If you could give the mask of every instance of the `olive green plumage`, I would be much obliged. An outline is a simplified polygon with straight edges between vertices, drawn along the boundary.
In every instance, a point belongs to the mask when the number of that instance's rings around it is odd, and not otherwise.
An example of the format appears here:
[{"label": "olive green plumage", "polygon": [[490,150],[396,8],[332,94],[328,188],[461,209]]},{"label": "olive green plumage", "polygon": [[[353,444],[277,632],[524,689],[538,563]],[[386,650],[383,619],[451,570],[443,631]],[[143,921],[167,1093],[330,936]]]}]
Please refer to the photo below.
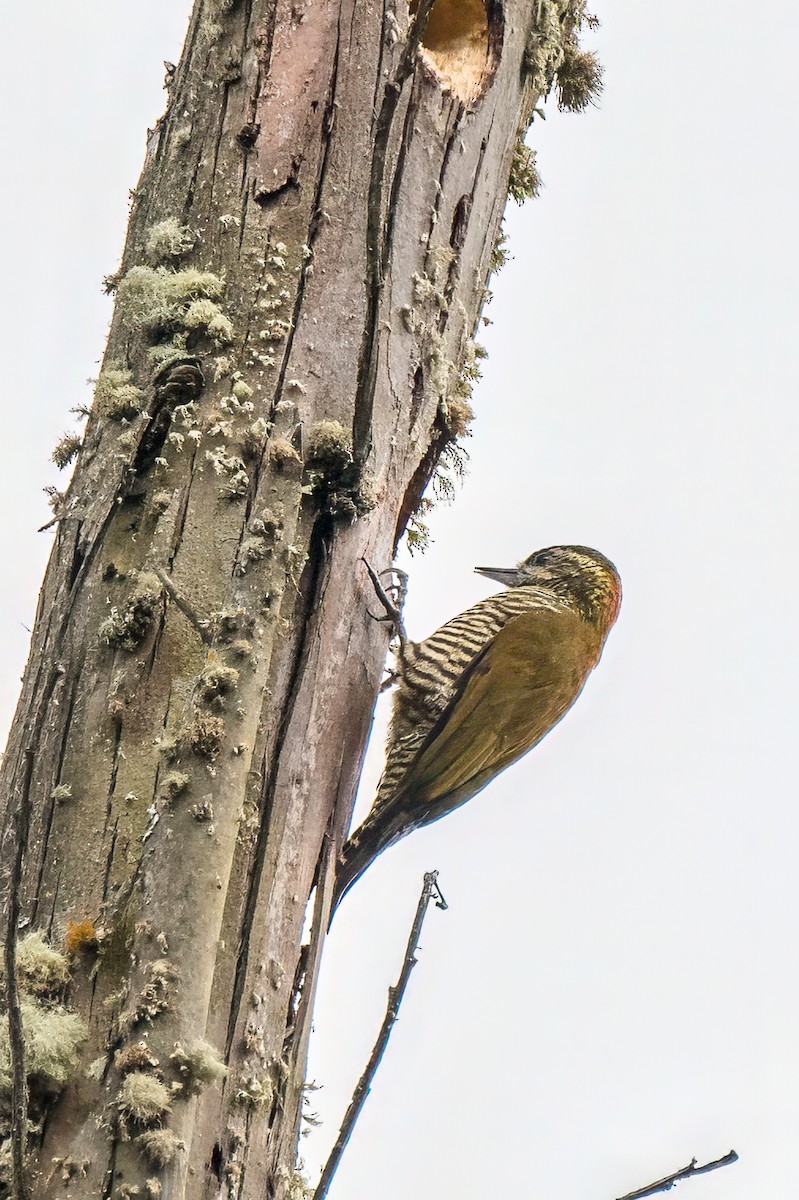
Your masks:
[{"label": "olive green plumage", "polygon": [[571,707],[600,656],[607,635],[618,613],[622,592],[617,570],[605,557],[590,548],[567,546],[540,550],[511,570],[478,569],[481,573],[511,586],[453,618],[422,643],[403,642],[399,652],[400,676],[388,739],[386,765],[371,812],[343,848],[337,873],[334,906],[381,851],[415,829],[438,819],[473,797],[497,775],[538,743]]}]

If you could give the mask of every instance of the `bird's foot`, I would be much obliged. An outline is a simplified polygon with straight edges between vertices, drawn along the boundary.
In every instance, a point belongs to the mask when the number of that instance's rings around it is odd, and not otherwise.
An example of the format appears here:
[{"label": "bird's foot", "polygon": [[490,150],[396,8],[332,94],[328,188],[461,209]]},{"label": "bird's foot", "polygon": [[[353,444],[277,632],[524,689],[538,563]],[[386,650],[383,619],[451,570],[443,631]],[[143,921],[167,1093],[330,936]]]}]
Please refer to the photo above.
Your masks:
[{"label": "bird's foot", "polygon": [[398,670],[386,670],[386,674],[381,683],[378,690],[378,694],[381,694],[388,690],[396,684],[402,676]]},{"label": "bird's foot", "polygon": [[[376,594],[384,610],[384,615],[377,617],[370,613],[373,619],[382,622],[390,622],[394,628],[394,632],[402,644],[407,639],[402,614],[407,591],[408,574],[397,568],[391,567],[378,574],[364,557],[362,560],[368,572]],[[387,585],[384,587],[382,580],[384,576],[389,576]]]}]

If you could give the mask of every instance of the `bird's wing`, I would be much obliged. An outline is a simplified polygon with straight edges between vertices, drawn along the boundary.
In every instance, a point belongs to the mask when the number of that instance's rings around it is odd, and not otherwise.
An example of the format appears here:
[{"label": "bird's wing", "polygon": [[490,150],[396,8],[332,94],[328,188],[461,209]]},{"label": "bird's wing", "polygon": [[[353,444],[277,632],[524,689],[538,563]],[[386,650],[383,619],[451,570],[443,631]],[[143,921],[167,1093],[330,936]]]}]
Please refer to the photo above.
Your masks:
[{"label": "bird's wing", "polygon": [[407,797],[415,805],[448,811],[477,793],[487,782],[533,747],[556,724],[575,701],[601,652],[596,630],[572,611],[534,608],[509,620],[472,662],[443,713],[428,734],[398,786],[395,798],[400,804]]}]

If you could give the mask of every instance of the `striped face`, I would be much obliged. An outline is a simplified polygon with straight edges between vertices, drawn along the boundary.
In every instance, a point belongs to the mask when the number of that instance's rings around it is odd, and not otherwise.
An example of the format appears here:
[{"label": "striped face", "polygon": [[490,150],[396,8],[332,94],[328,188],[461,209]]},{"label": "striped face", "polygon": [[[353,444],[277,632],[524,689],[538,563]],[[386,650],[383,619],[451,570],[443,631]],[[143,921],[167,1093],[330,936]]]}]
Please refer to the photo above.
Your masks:
[{"label": "striped face", "polygon": [[518,565],[516,586],[533,584],[545,588],[573,605],[586,620],[596,624],[605,635],[617,618],[622,598],[620,577],[613,563],[598,551],[584,546],[554,546],[535,552]]}]

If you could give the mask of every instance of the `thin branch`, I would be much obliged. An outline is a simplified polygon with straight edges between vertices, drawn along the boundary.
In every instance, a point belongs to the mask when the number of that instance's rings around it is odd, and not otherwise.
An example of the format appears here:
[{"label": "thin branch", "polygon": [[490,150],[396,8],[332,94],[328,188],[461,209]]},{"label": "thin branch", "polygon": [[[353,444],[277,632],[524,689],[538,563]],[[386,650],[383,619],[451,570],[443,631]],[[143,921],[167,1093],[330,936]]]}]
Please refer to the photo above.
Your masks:
[{"label": "thin branch", "polygon": [[209,628],[209,622],[200,617],[185,598],[178,590],[170,578],[160,567],[156,566],[152,569],[169,596],[199,635],[202,641],[207,644],[212,640]]},{"label": "thin branch", "polygon": [[17,976],[17,938],[20,913],[20,891],[24,854],[28,838],[30,818],[30,794],[34,760],[33,750],[28,748],[24,751],[21,795],[14,816],[14,855],[10,873],[4,957],[8,1029],[12,1077],[11,1122],[12,1191],[13,1200],[28,1200],[29,1193],[25,1175],[25,1152],[27,1140],[27,1119],[28,1097],[25,1067],[25,1056],[22,1021]]},{"label": "thin branch", "polygon": [[385,1051],[413,968],[417,961],[415,957],[425,916],[431,899],[435,899],[436,908],[446,909],[447,905],[437,883],[438,871],[425,873],[423,886],[407,945],[400,975],[396,984],[388,989],[388,1002],[385,1017],[367,1065],[357,1085],[341,1126],[337,1139],[326,1162],[314,1195],[314,1200],[325,1200],[332,1180],[370,1090],[376,1073]]},{"label": "thin branch", "polygon": [[697,1159],[693,1158],[689,1165],[655,1182],[635,1191],[627,1193],[617,1200],[642,1200],[646,1197],[670,1190],[679,1181],[693,1176],[710,1172],[738,1161],[738,1154],[732,1149],[729,1153],[719,1159],[697,1167]]}]

